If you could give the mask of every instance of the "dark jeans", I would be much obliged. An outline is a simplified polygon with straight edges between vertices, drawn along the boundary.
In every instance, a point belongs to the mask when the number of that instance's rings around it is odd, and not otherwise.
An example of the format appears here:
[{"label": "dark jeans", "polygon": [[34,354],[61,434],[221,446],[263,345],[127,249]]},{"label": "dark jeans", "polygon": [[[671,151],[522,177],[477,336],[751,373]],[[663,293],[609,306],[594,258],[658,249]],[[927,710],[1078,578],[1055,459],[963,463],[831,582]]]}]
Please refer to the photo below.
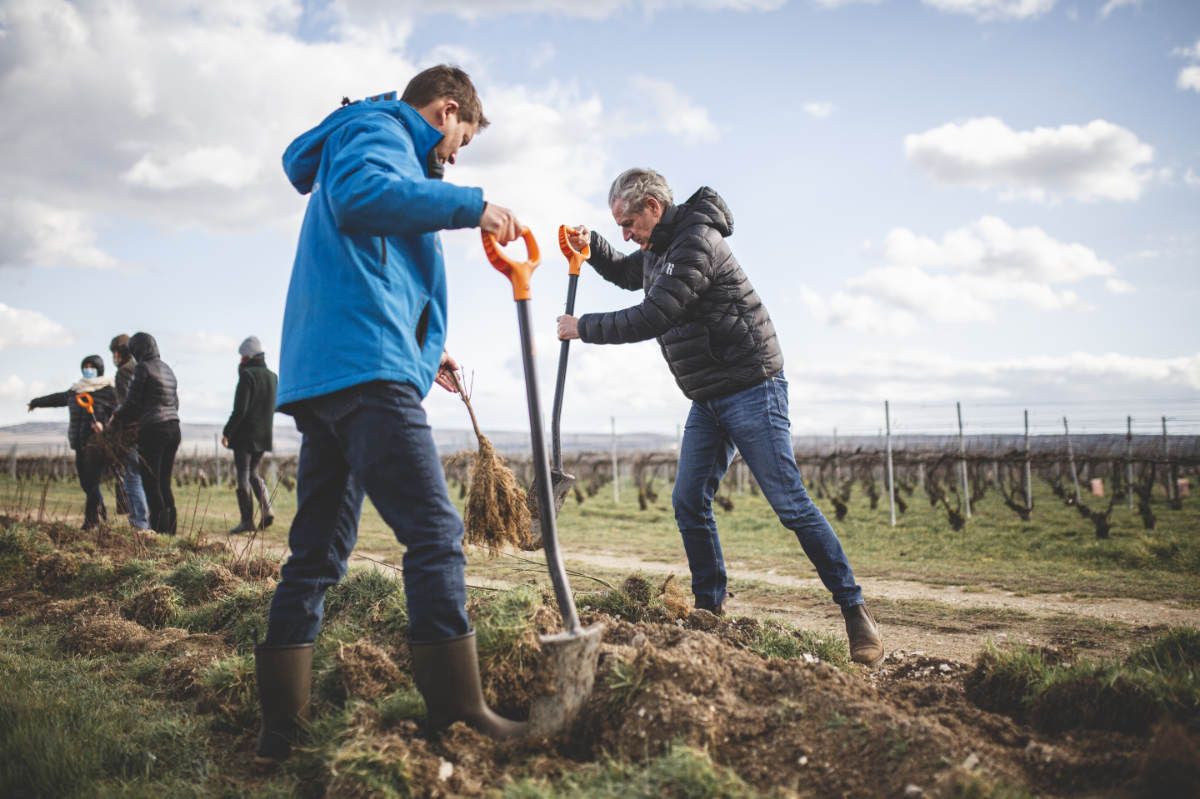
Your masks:
[{"label": "dark jeans", "polygon": [[149,509],[150,527],[157,532],[174,535],[176,531],[176,510],[172,487],[172,475],[175,458],[181,439],[180,428],[178,420],[139,427],[137,446],[144,491]]},{"label": "dark jeans", "polygon": [[105,464],[105,455],[99,448],[85,446],[75,452],[75,459],[77,474],[81,487],[86,494],[84,527],[92,527],[102,518],[107,518],[101,487],[101,481]]},{"label": "dark jeans", "polygon": [[836,533],[805,491],[791,442],[786,379],[782,373],[759,384],[726,397],[694,402],[686,423],[673,495],[674,511],[692,573],[692,587],[699,606],[717,607],[726,597],[727,576],[712,504],[720,482],[738,450],[782,524],[793,531],[835,602],[845,609],[865,601]]},{"label": "dark jeans", "polygon": [[284,564],[270,610],[267,641],[271,646],[314,642],[322,624],[325,591],[344,577],[354,544],[365,493],[405,549],[402,565],[408,608],[410,641],[429,642],[460,636],[471,631],[465,610],[465,559],[462,548],[463,523],[450,501],[440,461],[417,390],[406,384],[374,381],[296,404],[292,413],[303,437],[297,475],[298,508],[289,535],[290,558]]}]

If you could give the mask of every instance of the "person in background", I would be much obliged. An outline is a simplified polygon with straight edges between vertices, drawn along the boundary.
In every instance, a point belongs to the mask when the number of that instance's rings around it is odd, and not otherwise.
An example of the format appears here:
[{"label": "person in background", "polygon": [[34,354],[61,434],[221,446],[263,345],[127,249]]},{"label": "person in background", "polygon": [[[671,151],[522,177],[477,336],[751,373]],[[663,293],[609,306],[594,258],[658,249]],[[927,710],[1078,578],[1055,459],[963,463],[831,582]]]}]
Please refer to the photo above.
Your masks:
[{"label": "person in background", "polygon": [[83,530],[91,529],[108,518],[100,486],[106,459],[101,439],[92,431],[93,415],[76,401],[77,396],[85,393],[91,395],[95,422],[104,422],[108,420],[117,402],[111,378],[104,376],[104,364],[100,355],[88,355],[80,363],[82,378],[65,391],[47,395],[30,400],[27,408],[31,412],[36,408],[65,407],[69,409],[68,442],[74,452],[78,479],[86,497]]},{"label": "person in background", "polygon": [[[132,379],[125,399],[112,414],[113,423],[125,426],[136,424],[140,468],[148,505],[151,528],[161,534],[175,535],[177,526],[176,511],[171,482],[175,456],[181,441],[178,411],[177,381],[174,372],[160,357],[157,343],[151,334],[139,331],[131,337],[128,344],[130,352],[136,360]],[[105,426],[98,419],[93,428],[100,433]]]},{"label": "person in background", "polygon": [[[142,480],[136,439],[137,435],[136,424],[115,427],[110,432],[110,438],[115,440],[115,448],[125,456],[124,470],[117,485],[122,492],[131,527],[140,532],[147,531],[150,527],[148,507]],[[117,369],[114,379],[116,401],[118,405],[125,401],[131,383],[136,363],[129,350],[129,335],[119,334],[112,339],[109,348],[113,362]]]},{"label": "person in background", "polygon": [[261,529],[267,529],[274,520],[268,489],[258,470],[263,455],[273,449],[273,421],[276,399],[277,375],[266,366],[262,344],[256,336],[250,336],[243,341],[238,350],[241,359],[232,412],[223,430],[222,445],[233,450],[237,479],[237,497],[241,519],[239,525],[230,530],[230,535],[254,531],[254,507],[251,491],[258,501],[261,513]]}]

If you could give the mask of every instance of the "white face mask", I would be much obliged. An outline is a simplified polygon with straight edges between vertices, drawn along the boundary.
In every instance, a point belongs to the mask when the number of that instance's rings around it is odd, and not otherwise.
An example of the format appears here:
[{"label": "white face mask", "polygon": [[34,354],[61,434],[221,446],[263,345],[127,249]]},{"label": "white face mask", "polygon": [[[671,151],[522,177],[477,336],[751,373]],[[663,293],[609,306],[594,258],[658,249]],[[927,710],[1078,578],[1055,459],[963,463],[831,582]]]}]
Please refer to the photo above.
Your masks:
[{"label": "white face mask", "polygon": [[86,367],[82,369],[82,375],[85,379],[89,379],[96,378],[98,374],[96,369],[91,367]]}]

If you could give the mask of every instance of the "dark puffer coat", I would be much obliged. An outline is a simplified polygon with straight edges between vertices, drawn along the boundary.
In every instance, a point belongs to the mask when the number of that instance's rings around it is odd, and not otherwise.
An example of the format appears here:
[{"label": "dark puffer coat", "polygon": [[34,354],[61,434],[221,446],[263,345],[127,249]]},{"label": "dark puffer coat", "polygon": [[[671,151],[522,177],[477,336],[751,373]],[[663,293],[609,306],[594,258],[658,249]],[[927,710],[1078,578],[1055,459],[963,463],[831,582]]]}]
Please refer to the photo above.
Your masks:
[{"label": "dark puffer coat", "polygon": [[783,357],[770,315],[725,241],[734,231],[731,212],[714,190],[704,186],[683,204],[669,206],[652,232],[649,249],[627,255],[615,254],[608,242],[593,231],[589,263],[608,281],[630,290],[643,289],[646,296],[641,304],[613,312],[586,314],[579,318],[580,339],[591,344],[621,344],[656,338],[678,385],[689,399],[703,400],[726,396],[761,382],[783,370]]},{"label": "dark puffer coat", "polygon": [[170,367],[160,359],[156,340],[148,333],[136,333],[129,341],[130,352],[137,361],[127,395],[113,415],[114,420],[124,425],[136,424],[142,427],[178,420],[178,402],[176,377]]},{"label": "dark puffer coat", "polygon": [[233,410],[223,432],[232,449],[254,452],[267,452],[273,449],[273,424],[277,387],[277,376],[265,365],[265,356],[258,354],[239,367],[239,378],[235,394]]},{"label": "dark puffer coat", "polygon": [[116,395],[111,383],[86,391],[81,390],[83,380],[70,389],[36,398],[29,402],[30,408],[67,407],[69,411],[68,441],[72,450],[81,450],[92,440],[93,432],[91,426],[93,419],[92,415],[75,401],[79,393],[88,393],[92,395],[95,420],[104,423],[108,422],[116,404]]}]

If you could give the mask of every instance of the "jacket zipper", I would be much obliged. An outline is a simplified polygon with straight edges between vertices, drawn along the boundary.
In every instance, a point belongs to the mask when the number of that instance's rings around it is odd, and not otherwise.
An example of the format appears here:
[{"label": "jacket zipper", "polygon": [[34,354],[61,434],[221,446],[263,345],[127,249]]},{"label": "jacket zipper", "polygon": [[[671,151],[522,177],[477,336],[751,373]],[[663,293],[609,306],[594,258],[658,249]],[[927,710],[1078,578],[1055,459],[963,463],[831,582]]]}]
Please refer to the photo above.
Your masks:
[{"label": "jacket zipper", "polygon": [[386,239],[385,237],[380,237],[381,251],[381,261],[382,265],[386,266],[387,262]]}]

